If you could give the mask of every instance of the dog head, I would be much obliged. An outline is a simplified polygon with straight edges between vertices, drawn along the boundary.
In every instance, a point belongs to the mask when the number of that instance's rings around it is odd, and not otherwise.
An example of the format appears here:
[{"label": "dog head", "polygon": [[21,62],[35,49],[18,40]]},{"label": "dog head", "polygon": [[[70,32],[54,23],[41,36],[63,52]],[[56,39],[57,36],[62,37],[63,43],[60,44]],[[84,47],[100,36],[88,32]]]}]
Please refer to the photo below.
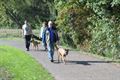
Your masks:
[{"label": "dog head", "polygon": [[69,49],[65,49],[65,53],[66,53],[64,56],[68,55]]},{"label": "dog head", "polygon": [[31,42],[34,42],[34,38],[32,36],[31,38]]}]

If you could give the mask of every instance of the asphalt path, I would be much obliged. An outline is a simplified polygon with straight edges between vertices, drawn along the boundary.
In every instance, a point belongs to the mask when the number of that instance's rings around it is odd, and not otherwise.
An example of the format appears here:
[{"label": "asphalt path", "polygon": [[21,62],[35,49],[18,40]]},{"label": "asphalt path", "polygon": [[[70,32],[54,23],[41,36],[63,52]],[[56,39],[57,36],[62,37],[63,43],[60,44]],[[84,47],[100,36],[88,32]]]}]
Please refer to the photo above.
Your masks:
[{"label": "asphalt path", "polygon": [[72,51],[70,50],[68,55],[67,57],[67,61],[66,65],[63,63],[58,63],[57,60],[57,55],[55,51],[54,60],[56,60],[52,63],[50,62],[48,58],[47,53],[46,51],[43,51],[43,46],[42,48],[41,44],[38,51],[36,51],[30,47],[30,51],[26,51],[24,41],[18,40],[0,40],[0,45],[8,45],[13,46],[20,49],[24,51],[30,55],[34,58],[41,64],[43,65],[43,67],[47,69],[52,75],[55,79],[56,80],[120,80],[120,67],[115,65],[110,62],[112,61],[107,61],[97,58],[96,57],[85,54],[81,53],[83,52],[77,51]]}]

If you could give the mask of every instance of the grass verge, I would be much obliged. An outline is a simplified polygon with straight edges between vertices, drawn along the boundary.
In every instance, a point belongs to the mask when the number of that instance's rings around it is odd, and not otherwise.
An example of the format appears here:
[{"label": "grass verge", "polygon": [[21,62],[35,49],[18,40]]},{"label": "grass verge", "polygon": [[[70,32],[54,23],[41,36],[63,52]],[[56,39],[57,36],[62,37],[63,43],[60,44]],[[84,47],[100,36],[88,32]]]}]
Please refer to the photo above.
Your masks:
[{"label": "grass verge", "polygon": [[42,65],[41,65],[34,59],[29,55],[22,51],[13,47],[7,46],[0,46],[0,80],[54,80],[54,78],[50,75],[52,74],[49,74],[47,70],[42,67]]}]

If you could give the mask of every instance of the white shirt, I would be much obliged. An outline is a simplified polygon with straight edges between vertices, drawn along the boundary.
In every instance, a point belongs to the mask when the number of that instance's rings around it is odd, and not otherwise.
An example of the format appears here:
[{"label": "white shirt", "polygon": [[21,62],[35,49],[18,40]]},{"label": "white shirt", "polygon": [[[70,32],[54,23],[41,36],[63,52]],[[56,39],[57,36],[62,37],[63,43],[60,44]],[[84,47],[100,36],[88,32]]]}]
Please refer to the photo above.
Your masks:
[{"label": "white shirt", "polygon": [[32,33],[32,31],[28,24],[24,24],[22,27],[23,31],[23,35],[31,35]]},{"label": "white shirt", "polygon": [[43,31],[43,27],[41,27],[40,34],[41,39],[42,37]]},{"label": "white shirt", "polygon": [[41,27],[40,31],[40,35],[41,39],[43,34],[46,29],[46,27]]}]

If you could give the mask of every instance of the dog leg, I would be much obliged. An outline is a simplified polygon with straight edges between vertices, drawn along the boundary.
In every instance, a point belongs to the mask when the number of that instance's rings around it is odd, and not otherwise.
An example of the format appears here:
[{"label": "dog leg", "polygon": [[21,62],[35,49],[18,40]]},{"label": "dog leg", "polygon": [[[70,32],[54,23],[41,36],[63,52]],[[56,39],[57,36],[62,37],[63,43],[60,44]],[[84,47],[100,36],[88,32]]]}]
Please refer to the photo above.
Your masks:
[{"label": "dog leg", "polygon": [[37,52],[38,50],[38,44],[37,46]]},{"label": "dog leg", "polygon": [[35,52],[37,50],[37,46],[35,46]]},{"label": "dog leg", "polygon": [[64,64],[66,64],[66,57],[64,57]]},{"label": "dog leg", "polygon": [[32,42],[32,49],[34,49],[34,44]]},{"label": "dog leg", "polygon": [[62,60],[64,64],[66,64],[65,59],[65,58],[62,54]]},{"label": "dog leg", "polygon": [[34,50],[36,50],[36,47],[34,45]]},{"label": "dog leg", "polygon": [[59,62],[60,57],[60,53],[58,52],[57,52],[58,56],[58,64],[60,61]]}]

